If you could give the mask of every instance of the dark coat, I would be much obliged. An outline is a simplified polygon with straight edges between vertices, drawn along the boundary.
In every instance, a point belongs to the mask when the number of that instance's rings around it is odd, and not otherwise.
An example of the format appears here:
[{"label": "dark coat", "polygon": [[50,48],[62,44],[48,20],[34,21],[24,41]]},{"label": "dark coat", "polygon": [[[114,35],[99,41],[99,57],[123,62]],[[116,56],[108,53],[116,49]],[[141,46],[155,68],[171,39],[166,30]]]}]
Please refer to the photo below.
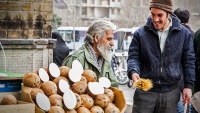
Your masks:
[{"label": "dark coat", "polygon": [[194,31],[190,28],[191,27],[185,24],[182,25],[185,26],[190,32],[192,36],[193,39],[194,37]]},{"label": "dark coat", "polygon": [[185,87],[192,88],[192,86],[195,80],[195,57],[194,53],[193,46],[192,36],[187,29],[180,24],[180,22],[177,17],[172,14],[171,15],[172,21],[172,25],[169,30],[169,33],[166,40],[164,49],[162,53],[161,52],[157,30],[154,27],[152,22],[151,17],[149,17],[147,23],[142,27],[141,27],[134,33],[132,41],[129,48],[128,59],[127,61],[128,65],[128,70],[127,70],[129,78],[131,79],[131,75],[133,72],[137,72],[140,76],[142,78],[147,78],[152,80],[154,85],[170,85],[177,84],[182,76],[184,76],[184,79]]},{"label": "dark coat", "polygon": [[196,64],[196,70],[195,68],[196,74],[196,79],[194,92],[200,91],[200,29],[199,29],[195,32],[194,39],[194,47],[196,59],[195,66]]},{"label": "dark coat", "polygon": [[69,55],[69,49],[66,44],[62,38],[62,36],[57,32],[53,32],[52,34],[52,38],[55,39],[57,39],[56,44],[56,46],[53,50],[53,62],[59,66],[60,67],[62,63],[63,60],[65,60],[63,59]]}]

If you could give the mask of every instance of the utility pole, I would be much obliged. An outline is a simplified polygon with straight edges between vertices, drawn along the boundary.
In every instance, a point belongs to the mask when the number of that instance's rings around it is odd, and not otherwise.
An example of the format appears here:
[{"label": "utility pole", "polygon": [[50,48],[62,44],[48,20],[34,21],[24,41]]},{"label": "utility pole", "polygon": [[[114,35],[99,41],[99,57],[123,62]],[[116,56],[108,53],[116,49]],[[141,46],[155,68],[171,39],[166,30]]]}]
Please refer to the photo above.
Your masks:
[{"label": "utility pole", "polygon": [[[75,46],[75,13],[76,9],[75,11],[76,6],[75,8],[75,3],[73,3],[73,49],[75,50],[76,49]],[[74,0],[74,2],[75,2],[75,1]]]}]

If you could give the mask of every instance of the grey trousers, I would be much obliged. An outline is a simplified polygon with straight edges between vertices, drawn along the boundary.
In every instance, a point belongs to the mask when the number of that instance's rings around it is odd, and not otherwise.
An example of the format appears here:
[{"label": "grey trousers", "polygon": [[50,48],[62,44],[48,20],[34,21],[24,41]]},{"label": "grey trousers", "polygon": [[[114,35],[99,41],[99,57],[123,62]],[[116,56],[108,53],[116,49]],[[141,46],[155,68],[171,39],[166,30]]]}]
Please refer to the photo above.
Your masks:
[{"label": "grey trousers", "polygon": [[168,92],[161,93],[155,92],[145,91],[138,89],[136,89],[133,99],[133,104],[132,113],[176,113],[177,111],[177,104],[180,98],[180,92],[179,88],[177,88],[173,90]]}]

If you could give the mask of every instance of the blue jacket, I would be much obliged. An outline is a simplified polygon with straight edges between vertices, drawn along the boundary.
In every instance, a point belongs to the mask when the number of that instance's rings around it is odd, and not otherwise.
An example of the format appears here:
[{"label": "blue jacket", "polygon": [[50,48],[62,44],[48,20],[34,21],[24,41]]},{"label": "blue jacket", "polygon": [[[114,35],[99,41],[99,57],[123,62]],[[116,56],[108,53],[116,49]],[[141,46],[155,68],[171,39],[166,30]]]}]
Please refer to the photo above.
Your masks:
[{"label": "blue jacket", "polygon": [[169,30],[169,33],[167,37],[164,49],[162,53],[161,52],[158,34],[156,29],[154,27],[152,22],[151,17],[149,17],[147,23],[143,26],[141,27],[134,33],[132,41],[129,48],[127,64],[128,64],[128,70],[127,70],[129,78],[131,79],[131,75],[135,72],[139,74],[141,78],[147,78],[152,80],[154,85],[158,85],[163,86],[167,85],[172,85],[176,84],[180,80],[181,76],[184,76],[184,82],[185,86],[183,87],[191,88],[195,80],[195,57],[194,53],[192,36],[190,32],[186,28],[181,25],[179,20],[178,19],[175,15],[171,14],[172,21],[172,25]]}]

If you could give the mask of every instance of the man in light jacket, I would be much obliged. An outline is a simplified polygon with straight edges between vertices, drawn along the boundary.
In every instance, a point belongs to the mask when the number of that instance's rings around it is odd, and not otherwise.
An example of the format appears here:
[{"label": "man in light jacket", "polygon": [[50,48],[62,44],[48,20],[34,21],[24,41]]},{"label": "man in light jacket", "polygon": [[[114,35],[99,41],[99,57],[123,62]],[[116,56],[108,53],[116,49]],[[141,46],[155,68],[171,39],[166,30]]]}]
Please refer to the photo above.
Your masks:
[{"label": "man in light jacket", "polygon": [[88,29],[84,42],[86,43],[82,45],[82,47],[77,50],[71,55],[65,58],[62,64],[63,65],[71,67],[74,60],[78,60],[82,65],[85,71],[86,70],[91,70],[95,72],[98,78],[102,77],[103,76],[109,78],[111,82],[111,86],[116,87],[118,87],[118,83],[116,81],[114,77],[114,74],[112,70],[111,65],[112,52],[111,50],[114,45],[113,38],[114,38],[113,31],[116,30],[116,26],[112,23],[110,21],[102,20],[97,20],[93,22],[93,23]]}]

